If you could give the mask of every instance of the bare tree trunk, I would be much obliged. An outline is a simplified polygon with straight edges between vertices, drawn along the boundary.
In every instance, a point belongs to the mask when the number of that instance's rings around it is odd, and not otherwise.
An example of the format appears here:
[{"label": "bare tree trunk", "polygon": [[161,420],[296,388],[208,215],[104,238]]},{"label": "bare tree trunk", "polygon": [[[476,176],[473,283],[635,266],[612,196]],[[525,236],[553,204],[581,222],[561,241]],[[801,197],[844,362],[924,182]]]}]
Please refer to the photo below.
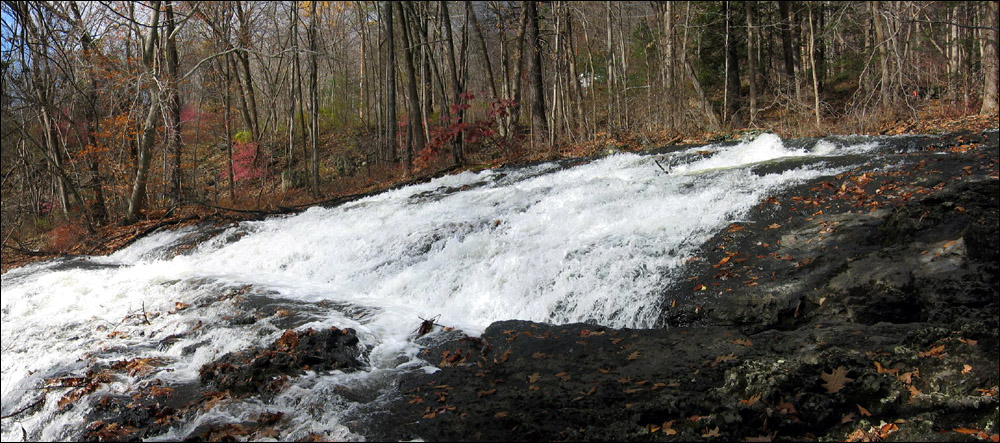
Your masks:
[{"label": "bare tree trunk", "polygon": [[181,202],[182,190],[182,180],[181,157],[182,146],[181,131],[181,101],[178,82],[179,78],[178,69],[178,53],[176,45],[174,10],[172,2],[167,2],[165,8],[166,42],[165,46],[166,56],[166,98],[167,112],[163,115],[167,117],[166,123],[167,153],[170,157],[171,163],[168,174],[168,197],[175,204]]},{"label": "bare tree trunk", "polygon": [[541,42],[539,38],[539,22],[535,1],[529,1],[525,3],[527,18],[527,38],[531,53],[531,66],[529,74],[530,87],[532,91],[532,123],[534,135],[543,135],[547,133],[545,94],[543,84],[541,58]]},{"label": "bare tree trunk", "polygon": [[310,111],[311,115],[310,128],[311,181],[313,194],[317,196],[320,195],[319,158],[318,150],[319,128],[318,53],[317,42],[318,38],[317,33],[316,24],[318,20],[317,15],[317,2],[311,2],[311,18],[308,33],[310,56],[309,74],[310,92]]},{"label": "bare tree trunk", "polygon": [[242,6],[243,2],[236,1],[237,17],[240,24],[240,47],[245,50],[237,52],[236,55],[240,62],[239,66],[242,70],[243,81],[242,82],[244,101],[246,105],[246,113],[248,116],[248,128],[251,132],[254,141],[259,141],[261,136],[255,94],[255,89],[251,73],[249,59],[249,55],[246,51],[251,47],[250,36],[249,10],[245,11]]},{"label": "bare tree trunk", "polygon": [[814,100],[814,109],[815,123],[818,128],[820,124],[819,91],[819,85],[816,65],[815,48],[815,32],[813,22],[813,8],[810,2],[808,6],[809,36],[809,42],[808,47],[810,64],[812,73],[813,90]]},{"label": "bare tree trunk", "polygon": [[984,87],[980,115],[995,115],[998,111],[998,2],[988,0],[985,4],[986,14],[986,25],[989,29],[982,30],[981,45],[984,75]]},{"label": "bare tree trunk", "polygon": [[479,44],[482,53],[488,81],[494,99],[499,98],[498,90],[489,53],[482,29],[481,25],[476,15],[471,1],[466,1],[465,4],[467,13],[471,20],[473,31]]},{"label": "bare tree trunk", "polygon": [[395,9],[399,19],[404,47],[404,64],[408,77],[407,85],[408,105],[407,115],[408,131],[407,143],[403,155],[404,166],[408,172],[412,166],[412,156],[414,151],[419,152],[425,148],[424,130],[421,126],[422,120],[417,85],[418,81],[414,64],[414,54],[412,41],[410,37],[411,29],[410,23],[414,17],[408,18],[401,3],[395,2]]},{"label": "bare tree trunk", "polygon": [[747,27],[747,33],[746,38],[748,69],[747,75],[749,87],[749,126],[754,126],[756,121],[757,105],[757,88],[756,79],[757,73],[754,38],[755,36],[755,29],[753,19],[753,3],[748,1],[744,2]]},{"label": "bare tree trunk", "polygon": [[384,2],[383,11],[386,33],[386,64],[385,68],[386,72],[386,146],[386,157],[391,162],[397,162],[396,145],[397,124],[396,115],[396,78],[395,65],[396,67],[392,8],[390,2]]},{"label": "bare tree trunk", "polygon": [[[97,109],[97,104],[98,79],[94,69],[93,50],[92,45],[93,39],[86,29],[83,17],[75,2],[70,2],[69,5],[73,13],[80,31],[80,38],[81,48],[87,64],[87,84],[85,94],[85,112],[86,144],[95,144],[94,135],[99,128],[99,121]],[[107,221],[109,217],[103,186],[104,181],[99,169],[98,158],[88,157],[86,161],[90,172],[92,188],[95,196],[94,203],[90,208],[93,220],[99,224]]]},{"label": "bare tree trunk", "polygon": [[150,104],[142,129],[138,152],[138,162],[136,176],[131,194],[128,203],[128,208],[124,222],[131,224],[136,222],[144,206],[148,173],[151,157],[151,150],[155,136],[156,117],[159,113],[160,104],[153,60],[155,56],[155,48],[158,37],[160,1],[153,1],[151,5],[152,12],[143,51],[143,61],[147,65],[150,85],[148,91]]},{"label": "bare tree trunk", "polygon": [[[450,14],[448,12],[447,1],[441,1],[441,16],[446,35],[446,47],[448,51],[453,103],[456,107],[455,119],[455,123],[461,126],[464,116],[464,110],[462,107],[464,100],[461,99],[461,86],[458,79],[458,66],[456,62],[454,43]],[[452,141],[452,160],[455,165],[459,165],[463,164],[462,140],[462,133],[460,130]]]}]

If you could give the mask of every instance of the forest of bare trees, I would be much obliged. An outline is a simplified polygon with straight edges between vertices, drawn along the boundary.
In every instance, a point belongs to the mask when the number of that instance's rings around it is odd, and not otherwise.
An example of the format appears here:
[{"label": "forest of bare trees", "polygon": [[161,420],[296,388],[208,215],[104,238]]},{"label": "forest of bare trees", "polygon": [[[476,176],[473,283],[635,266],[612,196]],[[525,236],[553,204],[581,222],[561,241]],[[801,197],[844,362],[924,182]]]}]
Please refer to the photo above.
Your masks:
[{"label": "forest of bare trees", "polygon": [[381,180],[387,182],[454,166],[486,165],[553,152],[555,148],[629,137],[648,142],[681,140],[691,134],[752,129],[791,135],[826,131],[871,132],[886,122],[997,113],[997,1],[932,2],[886,1],[670,2],[248,2],[76,2],[6,1],[2,2],[2,232],[4,248],[30,249],[23,243],[30,234],[55,229],[95,232],[101,226],[129,224],[190,204],[248,208],[317,201]]}]

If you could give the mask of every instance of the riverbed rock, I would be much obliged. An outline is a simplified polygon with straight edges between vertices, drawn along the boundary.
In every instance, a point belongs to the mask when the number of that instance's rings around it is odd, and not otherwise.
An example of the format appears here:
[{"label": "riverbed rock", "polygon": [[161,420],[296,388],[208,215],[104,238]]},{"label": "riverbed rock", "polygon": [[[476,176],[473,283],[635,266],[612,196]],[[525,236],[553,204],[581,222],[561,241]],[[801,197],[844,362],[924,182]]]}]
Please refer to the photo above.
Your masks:
[{"label": "riverbed rock", "polygon": [[340,329],[335,327],[318,331],[310,328],[300,332],[288,330],[267,348],[257,348],[228,354],[216,361],[203,366],[200,370],[200,378],[203,383],[213,385],[216,389],[236,394],[261,393],[275,393],[280,391],[288,377],[303,374],[306,370],[318,371],[339,370],[350,371],[358,368],[361,364],[358,358],[360,354],[358,337],[352,329]]},{"label": "riverbed rock", "polygon": [[425,348],[423,358],[436,369],[410,372],[399,381],[399,395],[387,404],[359,410],[354,429],[369,439],[443,441],[635,440],[648,441],[705,440],[996,441],[1000,419],[998,310],[998,146],[994,133],[899,138],[897,154],[836,176],[816,178],[761,202],[743,222],[735,223],[709,240],[684,272],[689,277],[663,293],[663,313],[656,329],[617,329],[588,324],[554,325],[522,321],[492,323],[479,337],[452,337]]}]

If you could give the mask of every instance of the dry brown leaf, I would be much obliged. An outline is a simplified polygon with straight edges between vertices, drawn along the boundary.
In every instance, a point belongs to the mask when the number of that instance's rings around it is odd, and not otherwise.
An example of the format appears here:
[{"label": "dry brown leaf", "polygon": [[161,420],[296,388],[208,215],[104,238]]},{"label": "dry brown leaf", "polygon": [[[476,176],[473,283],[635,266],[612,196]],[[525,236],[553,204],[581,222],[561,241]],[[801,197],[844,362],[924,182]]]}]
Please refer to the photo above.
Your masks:
[{"label": "dry brown leaf", "polygon": [[707,427],[701,435],[701,437],[706,438],[715,437],[719,437],[721,436],[720,431],[718,426],[713,429],[709,430],[708,431]]},{"label": "dry brown leaf", "polygon": [[897,378],[905,384],[912,384],[912,377],[919,377],[919,370],[915,370],[917,371],[912,371],[901,374]]},{"label": "dry brown leaf", "polygon": [[745,400],[741,399],[740,401],[744,404],[749,406],[754,404],[760,400],[761,396],[761,394],[756,394]]},{"label": "dry brown leaf", "polygon": [[722,355],[717,357],[711,364],[712,367],[714,367],[721,363],[731,361],[737,360],[737,357],[733,354],[729,354],[727,355]]},{"label": "dry brown leaf", "polygon": [[962,374],[966,374],[972,371],[973,369],[973,367],[971,365],[965,364],[963,366]]},{"label": "dry brown leaf", "polygon": [[878,361],[875,361],[874,364],[878,373],[880,374],[883,373],[887,373],[891,375],[895,375],[899,373],[899,369],[897,368],[891,369],[887,369],[882,366]]},{"label": "dry brown leaf", "polygon": [[627,360],[631,361],[639,358],[641,354],[641,352],[637,350],[638,351],[634,351],[627,356]]},{"label": "dry brown leaf", "polygon": [[854,380],[847,377],[848,372],[849,371],[842,366],[840,366],[830,373],[822,373],[821,377],[824,381],[823,386],[826,390],[828,394],[830,394],[838,392],[845,387],[846,384]]},{"label": "dry brown leaf", "polygon": [[856,404],[857,408],[858,408],[859,412],[862,416],[869,417],[872,415],[867,409],[863,407],[859,404]]},{"label": "dry brown leaf", "polygon": [[476,396],[480,398],[484,397],[494,395],[497,391],[496,387],[492,389],[483,391],[479,391]]},{"label": "dry brown leaf", "polygon": [[730,342],[732,343],[748,347],[753,345],[752,341],[748,339],[735,339]]},{"label": "dry brown leaf", "polygon": [[946,346],[942,344],[932,348],[924,352],[918,353],[918,357],[922,358],[934,356],[939,356],[944,350]]},{"label": "dry brown leaf", "polygon": [[541,375],[537,372],[528,377],[528,381],[532,384],[538,381],[541,377]]}]

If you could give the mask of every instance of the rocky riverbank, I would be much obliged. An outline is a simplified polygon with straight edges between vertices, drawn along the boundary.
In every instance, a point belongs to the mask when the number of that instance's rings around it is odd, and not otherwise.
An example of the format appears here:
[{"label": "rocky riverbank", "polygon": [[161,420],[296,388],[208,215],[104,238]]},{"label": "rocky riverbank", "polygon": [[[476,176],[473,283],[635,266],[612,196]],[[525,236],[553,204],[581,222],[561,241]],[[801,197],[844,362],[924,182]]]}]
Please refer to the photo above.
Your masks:
[{"label": "rocky riverbank", "polygon": [[898,154],[841,175],[816,179],[762,202],[745,222],[732,224],[706,244],[702,255],[690,263],[685,281],[665,293],[662,328],[646,330],[612,329],[590,324],[552,325],[518,321],[497,322],[476,338],[443,334],[427,335],[426,359],[441,368],[433,374],[411,373],[400,382],[400,396],[388,408],[363,412],[356,429],[373,440],[702,440],[998,441],[998,400],[998,196],[997,133],[897,138]]},{"label": "rocky riverbank", "polygon": [[[662,313],[654,329],[613,329],[594,324],[553,325],[514,320],[497,322],[473,338],[429,320],[413,319],[422,358],[438,369],[416,368],[371,387],[331,386],[331,396],[348,399],[352,406],[337,422],[347,435],[373,440],[653,440],[851,440],[998,441],[998,356],[1000,214],[997,131],[900,137],[882,141],[896,151],[839,175],[815,178],[762,200],[746,217],[716,234],[689,260],[678,283],[664,291]],[[333,308],[359,318],[369,315],[363,308],[287,300],[249,286],[235,286],[161,311],[132,313],[121,322],[136,327],[112,330],[107,337],[124,339],[169,316],[201,309],[225,309],[224,324],[233,333],[246,333],[244,326],[262,322],[279,337],[269,344],[211,357],[191,382],[176,386],[162,380],[170,358],[188,358],[204,346],[202,321],[179,333],[156,338],[154,346],[166,350],[185,340],[180,356],[113,360],[96,354],[74,371],[47,375],[37,400],[27,399],[3,417],[15,421],[44,409],[59,414],[84,406],[86,422],[74,425],[71,439],[114,441],[164,438],[214,441],[287,439],[301,418],[273,407],[275,399],[301,388],[295,381],[325,374],[363,370],[371,352],[349,328],[312,329],[305,327]],[[187,254],[220,229],[196,230],[163,252],[168,256]],[[237,416],[217,412],[237,403],[253,403],[256,407]],[[309,431],[292,436],[321,441],[333,435]],[[782,166],[763,162],[754,169],[762,175]],[[126,355],[127,349],[109,348],[101,351]]]}]

